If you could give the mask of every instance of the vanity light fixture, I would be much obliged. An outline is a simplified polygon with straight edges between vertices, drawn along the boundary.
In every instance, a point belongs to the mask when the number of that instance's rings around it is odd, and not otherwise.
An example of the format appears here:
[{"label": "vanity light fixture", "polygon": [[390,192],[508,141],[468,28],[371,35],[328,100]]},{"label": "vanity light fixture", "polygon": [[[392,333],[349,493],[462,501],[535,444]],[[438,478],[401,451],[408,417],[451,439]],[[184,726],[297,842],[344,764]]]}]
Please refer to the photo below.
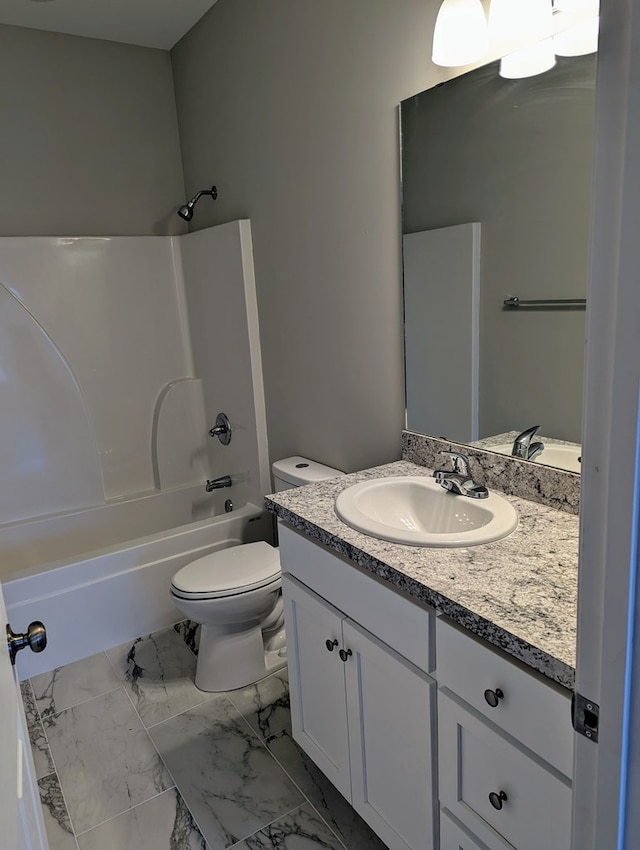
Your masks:
[{"label": "vanity light fixture", "polygon": [[567,30],[554,35],[554,49],[557,56],[567,57],[585,55],[596,52],[598,48],[599,20],[599,0],[554,0],[554,12],[565,12],[572,15],[579,15],[584,19]]},{"label": "vanity light fixture", "polygon": [[594,17],[558,34],[553,38],[555,55],[563,57],[570,57],[584,55],[597,52],[598,46],[599,24],[599,17]]},{"label": "vanity light fixture", "polygon": [[552,9],[551,0],[491,0],[489,15],[489,34],[491,41],[500,44],[528,41],[537,41],[550,35],[552,24]]},{"label": "vanity light fixture", "polygon": [[556,57],[553,38],[547,38],[535,44],[530,45],[502,58],[500,64],[500,76],[507,79],[519,79],[537,75],[549,70],[555,65]]},{"label": "vanity light fixture", "polygon": [[489,50],[489,40],[487,20],[480,0],[444,0],[438,12],[434,32],[432,58],[434,64],[445,67],[453,67],[471,64],[483,58]]},{"label": "vanity light fixture", "polygon": [[[599,20],[599,0],[511,0],[490,0],[488,22],[480,0],[443,0],[437,16],[434,33],[432,59],[435,64],[445,67],[457,67],[478,62],[488,53],[490,44],[503,53],[511,46],[519,44],[525,45],[503,56],[500,63],[500,76],[509,79],[526,78],[546,72],[555,65],[556,56],[569,57],[589,54],[597,51]],[[580,22],[553,36],[553,14],[563,12]],[[567,18],[567,24],[572,23],[572,18]]]},{"label": "vanity light fixture", "polygon": [[554,11],[562,11],[570,13],[579,13],[586,16],[595,17],[599,15],[599,0],[554,0],[553,5]]},{"label": "vanity light fixture", "polygon": [[489,13],[489,32],[491,40],[498,45],[529,40],[533,42],[503,57],[500,64],[500,76],[510,79],[515,79],[533,76],[544,72],[555,66],[555,55],[550,35],[552,27],[552,6],[550,0],[492,0]]}]

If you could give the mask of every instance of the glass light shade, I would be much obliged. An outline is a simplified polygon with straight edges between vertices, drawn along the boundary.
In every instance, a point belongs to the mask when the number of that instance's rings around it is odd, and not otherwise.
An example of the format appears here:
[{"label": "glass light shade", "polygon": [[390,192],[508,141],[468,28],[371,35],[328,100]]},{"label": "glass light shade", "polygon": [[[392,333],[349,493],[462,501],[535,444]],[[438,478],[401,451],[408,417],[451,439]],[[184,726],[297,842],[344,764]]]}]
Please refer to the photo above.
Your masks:
[{"label": "glass light shade", "polygon": [[478,61],[486,55],[489,45],[487,21],[480,0],[444,0],[438,12],[434,32],[432,58],[433,63],[445,67],[453,67],[465,65]]},{"label": "glass light shade", "polygon": [[557,56],[568,57],[584,55],[597,52],[598,47],[599,17],[595,17],[554,36],[554,51]]},{"label": "glass light shade", "polygon": [[502,58],[500,66],[500,76],[509,79],[518,79],[537,75],[551,69],[555,64],[555,54],[552,37],[517,51]]},{"label": "glass light shade", "polygon": [[555,9],[572,13],[582,13],[591,16],[597,16],[599,13],[599,0],[554,0],[553,5]]},{"label": "glass light shade", "polygon": [[489,33],[491,40],[500,43],[519,41],[524,39],[536,41],[550,34],[552,22],[552,9],[551,0],[491,0],[489,15]]}]

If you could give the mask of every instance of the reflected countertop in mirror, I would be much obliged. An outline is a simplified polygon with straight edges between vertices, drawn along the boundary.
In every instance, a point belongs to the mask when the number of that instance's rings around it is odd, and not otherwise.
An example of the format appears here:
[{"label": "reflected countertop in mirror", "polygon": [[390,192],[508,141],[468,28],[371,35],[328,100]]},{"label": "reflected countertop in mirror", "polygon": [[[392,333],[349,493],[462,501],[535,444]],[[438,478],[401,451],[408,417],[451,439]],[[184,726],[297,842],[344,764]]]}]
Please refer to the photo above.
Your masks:
[{"label": "reflected countertop in mirror", "polygon": [[[579,473],[581,469],[581,462],[582,448],[580,443],[566,440],[559,440],[536,432],[534,439],[542,448],[529,460],[566,471]],[[502,455],[513,456],[514,443],[519,433],[515,431],[511,431],[495,435],[469,443],[473,447],[496,452]]]},{"label": "reflected countertop in mirror", "polygon": [[[407,428],[415,432],[438,435],[471,446],[490,438],[496,447],[533,423],[540,423],[548,445],[580,444],[585,316],[584,305],[555,305],[553,300],[586,298],[591,197],[596,55],[560,59],[549,72],[529,79],[509,80],[498,77],[498,63],[487,65],[405,100],[401,106],[403,225],[405,256],[405,313]],[[508,309],[503,301],[514,296],[527,300],[549,299],[549,305]],[[545,463],[544,452],[535,461]]]}]

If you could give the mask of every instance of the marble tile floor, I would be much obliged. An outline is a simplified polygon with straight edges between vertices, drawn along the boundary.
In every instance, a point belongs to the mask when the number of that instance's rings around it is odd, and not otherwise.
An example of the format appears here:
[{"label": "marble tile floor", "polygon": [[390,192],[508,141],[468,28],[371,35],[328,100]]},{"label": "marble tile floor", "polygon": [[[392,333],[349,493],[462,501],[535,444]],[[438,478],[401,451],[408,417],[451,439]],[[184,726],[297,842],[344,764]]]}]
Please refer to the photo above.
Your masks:
[{"label": "marble tile floor", "polygon": [[21,687],[44,814],[51,850],[221,850],[232,847],[236,850],[312,850],[385,850],[385,846],[372,832],[292,739],[286,669],[247,688],[223,694],[204,694],[193,685],[198,634],[188,621],[22,682]]}]

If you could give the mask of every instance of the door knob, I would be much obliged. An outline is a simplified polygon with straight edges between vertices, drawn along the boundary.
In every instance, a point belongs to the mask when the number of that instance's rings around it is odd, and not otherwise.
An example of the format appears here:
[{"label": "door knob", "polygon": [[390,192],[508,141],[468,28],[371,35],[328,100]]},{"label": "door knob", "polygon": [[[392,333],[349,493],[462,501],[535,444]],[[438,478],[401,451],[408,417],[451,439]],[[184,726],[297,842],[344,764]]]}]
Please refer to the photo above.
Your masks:
[{"label": "door knob", "polygon": [[40,652],[44,650],[47,644],[46,628],[41,621],[35,621],[30,624],[26,633],[21,634],[13,632],[9,624],[6,627],[7,646],[12,665],[15,665],[15,658],[18,651],[28,646],[35,652]]},{"label": "door knob", "polygon": [[346,662],[350,656],[351,657],[353,653],[351,649],[346,650],[342,649],[339,651],[339,655],[342,661],[346,663]]}]

